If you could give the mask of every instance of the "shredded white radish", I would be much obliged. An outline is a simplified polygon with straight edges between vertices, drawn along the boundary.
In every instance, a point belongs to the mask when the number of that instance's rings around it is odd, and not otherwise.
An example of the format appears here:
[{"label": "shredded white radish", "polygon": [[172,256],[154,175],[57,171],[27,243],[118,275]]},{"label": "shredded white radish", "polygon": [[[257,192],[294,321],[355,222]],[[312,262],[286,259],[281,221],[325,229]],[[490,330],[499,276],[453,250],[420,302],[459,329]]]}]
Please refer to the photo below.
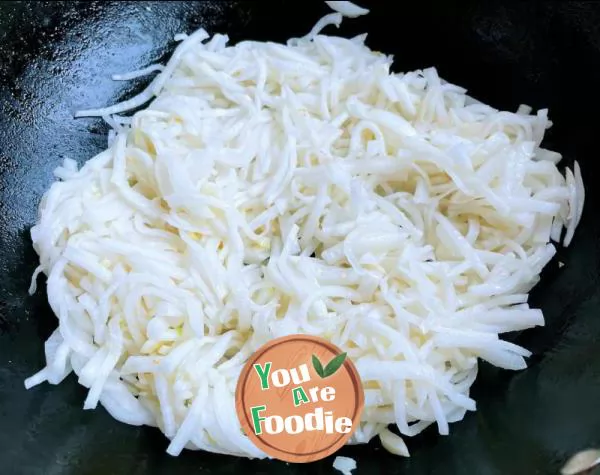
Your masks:
[{"label": "shredded white radish", "polygon": [[[528,306],[527,295],[556,251],[550,240],[558,241],[566,225],[565,245],[571,241],[582,213],[584,193],[579,165],[565,178],[555,166],[561,155],[539,148],[545,129],[550,126],[545,110],[533,115],[525,105],[515,113],[500,111],[469,98],[465,90],[440,79],[435,69],[390,74],[392,58],[369,50],[362,36],[350,39],[320,35],[321,28],[366,11],[342,2],[328,2],[337,12],[322,18],[308,36],[282,44],[247,41],[228,47],[226,35],[209,36],[204,30],[176,36],[181,42],[167,65],[118,76],[125,79],[157,70],[161,71],[144,92],[115,106],[78,112],[77,116],[105,116],[113,125],[109,148],[78,169],[74,161],[66,161],[56,171],[57,180],[41,200],[39,220],[30,233],[40,260],[30,291],[40,270],[47,276],[48,300],[60,323],[46,344],[46,367],[25,382],[27,388],[46,381],[56,385],[73,370],[89,392],[84,408],[103,405],[113,417],[130,424],[157,426],[172,440],[167,452],[176,456],[185,448],[252,457],[265,457],[242,433],[235,413],[234,390],[242,367],[251,353],[274,337],[296,333],[320,334],[342,348],[357,366],[365,386],[365,410],[351,443],[366,443],[378,434],[386,450],[408,457],[404,439],[387,429],[394,423],[402,436],[414,436],[434,424],[442,435],[477,406],[469,394],[481,358],[506,369],[524,369],[529,351],[501,339],[500,334],[545,324],[541,312]],[[130,118],[114,116],[150,102]]]},{"label": "shredded white radish", "polygon": [[368,14],[370,10],[360,7],[352,2],[348,1],[326,1],[325,3],[332,9],[338,12],[347,17],[352,18]]},{"label": "shredded white radish", "polygon": [[576,217],[575,226],[577,226],[581,219],[583,211],[583,206],[585,198],[585,191],[582,177],[580,167],[577,161],[574,161],[574,174],[577,196],[577,213]]},{"label": "shredded white radish", "polygon": [[148,75],[154,72],[163,71],[165,67],[159,64],[154,64],[141,69],[121,74],[113,74],[111,79],[118,81],[125,81],[134,79]]},{"label": "shredded white radish", "polygon": [[333,468],[340,472],[344,475],[352,475],[352,471],[357,468],[357,464],[355,460],[349,457],[337,456],[334,460],[333,464]]},{"label": "shredded white radish", "polygon": [[391,453],[405,457],[410,457],[409,451],[403,439],[399,436],[393,433],[388,429],[383,429],[379,434],[380,440],[383,447]]}]

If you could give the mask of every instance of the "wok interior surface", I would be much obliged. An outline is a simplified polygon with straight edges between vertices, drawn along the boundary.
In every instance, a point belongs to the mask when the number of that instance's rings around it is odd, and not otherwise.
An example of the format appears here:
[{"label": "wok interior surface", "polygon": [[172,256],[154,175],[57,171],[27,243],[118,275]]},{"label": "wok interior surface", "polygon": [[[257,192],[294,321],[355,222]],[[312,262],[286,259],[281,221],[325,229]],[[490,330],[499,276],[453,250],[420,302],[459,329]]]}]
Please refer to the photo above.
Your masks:
[{"label": "wok interior surface", "polygon": [[[257,461],[186,451],[176,459],[164,453],[168,442],[157,429],[129,426],[112,419],[102,407],[90,412],[82,409],[85,391],[72,375],[59,386],[44,384],[26,392],[22,381],[44,365],[44,342],[58,323],[46,301],[43,277],[38,292],[28,297],[29,278],[38,261],[28,238],[41,196],[53,181],[52,170],[67,156],[82,163],[106,147],[107,128],[100,119],[73,119],[74,110],[111,104],[141,89],[148,79],[114,83],[109,76],[165,60],[174,48],[173,34],[204,26],[210,33],[226,32],[234,42],[244,39],[281,41],[305,34],[327,10],[323,2],[280,1],[274,2],[0,2],[0,319],[0,463],[5,474],[123,474],[332,473],[332,457],[310,465],[290,465],[276,461]],[[529,303],[544,310],[547,326],[509,336],[535,353],[527,370],[513,373],[482,364],[473,392],[479,409],[451,427],[451,436],[438,436],[435,425],[416,438],[406,440],[413,456],[408,460],[387,454],[377,440],[366,446],[346,447],[338,453],[358,460],[358,473],[421,474],[556,474],[568,456],[581,449],[600,446],[600,321],[598,189],[592,184],[599,171],[597,139],[600,134],[600,5],[595,2],[451,2],[441,0],[412,2],[358,2],[372,9],[369,16],[345,20],[339,32],[330,27],[324,33],[350,36],[368,31],[367,43],[372,49],[394,54],[396,71],[436,66],[442,78],[467,88],[472,96],[495,107],[514,111],[521,102],[537,108],[548,107],[553,125],[544,146],[562,153],[569,166],[575,158],[581,164],[587,196],[583,219],[569,249],[560,248],[531,295]]]}]

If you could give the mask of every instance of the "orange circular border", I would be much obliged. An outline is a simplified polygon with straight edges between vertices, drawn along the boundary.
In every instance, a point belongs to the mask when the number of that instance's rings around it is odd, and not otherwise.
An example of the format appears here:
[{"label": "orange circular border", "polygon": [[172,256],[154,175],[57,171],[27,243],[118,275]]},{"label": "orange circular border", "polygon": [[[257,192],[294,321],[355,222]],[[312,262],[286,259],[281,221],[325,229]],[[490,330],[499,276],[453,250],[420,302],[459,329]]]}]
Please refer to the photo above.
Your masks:
[{"label": "orange circular border", "polygon": [[254,433],[249,416],[245,409],[244,399],[246,382],[255,363],[268,351],[289,341],[298,342],[303,340],[321,346],[336,355],[342,352],[339,348],[323,338],[304,334],[295,334],[274,339],[259,348],[247,361],[240,375],[236,388],[236,412],[241,425],[247,437],[260,449],[270,456],[287,462],[304,463],[315,461],[326,457],[337,451],[345,444],[355,431],[364,407],[364,393],[358,372],[350,359],[346,358],[342,366],[350,377],[354,389],[355,399],[355,406],[354,413],[351,418],[352,422],[352,431],[342,435],[333,443],[321,450],[302,454],[293,453],[273,446]]}]

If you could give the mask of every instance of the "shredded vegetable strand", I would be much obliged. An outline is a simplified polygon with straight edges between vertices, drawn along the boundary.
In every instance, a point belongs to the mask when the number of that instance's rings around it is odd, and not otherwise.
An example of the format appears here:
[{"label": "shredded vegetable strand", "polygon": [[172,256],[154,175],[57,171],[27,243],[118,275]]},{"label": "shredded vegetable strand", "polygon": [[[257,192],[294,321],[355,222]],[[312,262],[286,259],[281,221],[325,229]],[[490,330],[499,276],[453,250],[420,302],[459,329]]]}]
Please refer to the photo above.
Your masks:
[{"label": "shredded vegetable strand", "polygon": [[[116,77],[125,80],[154,72],[160,73],[140,95],[114,106],[78,112],[77,116],[104,116],[114,127],[109,148],[80,169],[70,160],[56,170],[57,179],[40,204],[40,217],[30,234],[41,261],[32,281],[31,293],[40,270],[48,276],[48,297],[60,324],[46,344],[47,367],[26,381],[27,388],[45,381],[56,385],[73,370],[90,390],[85,408],[103,404],[115,418],[128,423],[156,425],[172,440],[168,452],[176,456],[185,447],[250,457],[264,457],[241,432],[235,415],[233,391],[244,362],[253,351],[274,337],[294,333],[320,334],[341,347],[358,367],[367,392],[364,415],[352,442],[361,444],[378,435],[389,452],[409,456],[403,439],[386,428],[395,423],[403,436],[413,436],[435,423],[442,434],[476,404],[468,395],[480,358],[507,369],[522,369],[529,352],[500,338],[499,334],[544,324],[541,312],[529,308],[526,295],[555,251],[549,239],[558,240],[564,226],[568,245],[582,216],[584,192],[579,165],[565,177],[557,169],[558,154],[538,148],[548,123],[546,110],[533,115],[525,105],[515,113],[499,111],[469,98],[463,89],[440,80],[435,70],[390,74],[392,58],[369,50],[362,37],[351,40],[321,35],[323,27],[368,12],[347,2],[328,2],[337,12],[324,17],[307,36],[284,45],[247,41],[228,47],[226,35],[209,36],[204,30],[176,37],[182,41],[166,67],[156,65]],[[114,116],[153,101],[130,118]]]}]

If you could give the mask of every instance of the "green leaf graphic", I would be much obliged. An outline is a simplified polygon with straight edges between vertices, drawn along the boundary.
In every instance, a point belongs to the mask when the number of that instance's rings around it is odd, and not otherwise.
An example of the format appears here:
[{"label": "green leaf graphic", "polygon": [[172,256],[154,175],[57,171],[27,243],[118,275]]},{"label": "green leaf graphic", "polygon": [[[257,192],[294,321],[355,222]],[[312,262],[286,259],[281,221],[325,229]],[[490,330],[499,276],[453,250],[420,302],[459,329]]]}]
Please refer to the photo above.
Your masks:
[{"label": "green leaf graphic", "polygon": [[312,357],[312,363],[314,368],[318,375],[322,378],[324,378],[324,370],[322,365],[320,361],[317,356],[313,354]]},{"label": "green leaf graphic", "polygon": [[334,374],[343,364],[346,358],[347,354],[345,352],[338,355],[331,360],[326,366],[324,370],[324,377],[328,377]]}]

